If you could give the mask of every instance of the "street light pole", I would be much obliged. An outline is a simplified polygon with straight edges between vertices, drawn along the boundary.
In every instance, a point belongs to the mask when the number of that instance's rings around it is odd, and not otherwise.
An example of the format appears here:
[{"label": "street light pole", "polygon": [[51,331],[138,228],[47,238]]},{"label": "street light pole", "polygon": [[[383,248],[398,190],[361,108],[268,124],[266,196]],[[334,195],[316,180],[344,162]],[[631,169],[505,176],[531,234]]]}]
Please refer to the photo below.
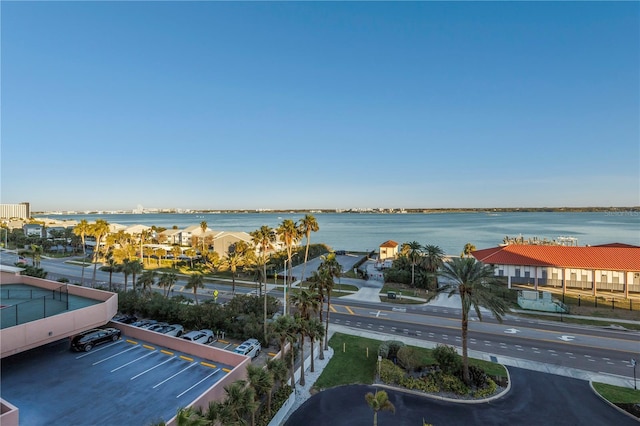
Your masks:
[{"label": "street light pole", "polygon": [[284,287],[284,304],[283,315],[287,315],[287,259],[285,259],[284,264],[284,275],[283,279]]},{"label": "street light pole", "polygon": [[637,390],[636,377],[636,367],[637,363],[635,359],[633,357],[631,360],[631,363],[633,367],[634,385],[634,390]]}]

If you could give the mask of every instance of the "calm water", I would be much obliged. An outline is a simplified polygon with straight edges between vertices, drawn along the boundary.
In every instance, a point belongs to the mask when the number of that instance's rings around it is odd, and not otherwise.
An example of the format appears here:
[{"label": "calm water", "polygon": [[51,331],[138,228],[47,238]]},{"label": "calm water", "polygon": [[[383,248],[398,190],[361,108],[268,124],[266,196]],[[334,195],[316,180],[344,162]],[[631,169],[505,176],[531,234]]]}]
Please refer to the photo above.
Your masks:
[{"label": "calm water", "polygon": [[[322,242],[337,250],[374,250],[385,240],[393,240],[399,243],[414,241],[421,243],[438,245],[448,254],[459,254],[467,242],[472,242],[478,249],[499,245],[505,236],[516,236],[546,238],[551,240],[561,236],[576,237],[579,245],[592,245],[616,242],[640,245],[640,215],[636,212],[592,213],[520,212],[491,215],[484,213],[400,214],[366,214],[314,213],[321,230],[311,235],[311,242]],[[251,232],[264,225],[276,228],[284,219],[301,220],[305,214],[261,213],[221,213],[217,214],[120,214],[98,215],[73,215],[51,216],[57,219],[86,220],[90,222],[100,219],[124,225],[144,224],[150,226],[154,225],[169,228],[176,226],[182,228],[206,221],[210,229]]]}]

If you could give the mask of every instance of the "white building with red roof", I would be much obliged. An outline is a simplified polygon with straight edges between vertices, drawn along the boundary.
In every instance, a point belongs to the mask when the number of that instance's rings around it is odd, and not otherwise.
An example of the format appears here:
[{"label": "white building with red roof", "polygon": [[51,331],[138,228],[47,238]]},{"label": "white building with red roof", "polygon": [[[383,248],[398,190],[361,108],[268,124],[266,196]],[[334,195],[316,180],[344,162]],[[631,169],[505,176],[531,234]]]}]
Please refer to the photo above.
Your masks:
[{"label": "white building with red roof", "polygon": [[533,285],[537,291],[538,286],[547,286],[588,290],[595,296],[599,290],[623,292],[626,298],[630,292],[640,292],[640,247],[615,243],[598,246],[527,245],[509,245],[477,250],[471,253],[477,260],[494,267],[496,276],[506,276],[510,289],[512,283]]}]

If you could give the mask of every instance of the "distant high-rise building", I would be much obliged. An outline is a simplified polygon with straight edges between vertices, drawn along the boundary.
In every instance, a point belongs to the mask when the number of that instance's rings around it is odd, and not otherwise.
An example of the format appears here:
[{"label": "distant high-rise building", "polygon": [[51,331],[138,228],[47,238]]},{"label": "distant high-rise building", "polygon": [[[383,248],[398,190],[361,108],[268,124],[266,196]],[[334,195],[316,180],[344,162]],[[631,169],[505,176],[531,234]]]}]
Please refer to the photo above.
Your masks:
[{"label": "distant high-rise building", "polygon": [[0,204],[0,218],[5,219],[18,218],[23,219],[27,219],[31,217],[30,206],[29,202],[24,202],[17,204]]}]

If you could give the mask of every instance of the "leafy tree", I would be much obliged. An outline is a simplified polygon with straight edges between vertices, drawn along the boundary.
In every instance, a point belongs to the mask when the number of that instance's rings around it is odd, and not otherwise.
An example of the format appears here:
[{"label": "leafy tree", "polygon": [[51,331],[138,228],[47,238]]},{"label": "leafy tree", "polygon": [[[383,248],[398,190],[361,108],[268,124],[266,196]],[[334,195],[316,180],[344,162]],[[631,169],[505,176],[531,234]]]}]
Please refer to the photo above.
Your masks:
[{"label": "leafy tree", "polygon": [[494,275],[493,267],[478,262],[473,258],[455,258],[445,263],[439,275],[448,279],[448,283],[431,295],[430,300],[440,293],[448,293],[450,297],[454,295],[459,295],[462,309],[461,313],[463,380],[468,386],[470,382],[468,356],[468,321],[469,311],[473,307],[478,317],[482,321],[481,307],[488,309],[500,323],[502,318],[509,310],[506,302],[499,297],[497,290],[500,283]]},{"label": "leafy tree", "polygon": [[90,235],[91,228],[87,221],[83,219],[75,226],[73,230],[74,234],[80,237],[82,245],[83,256],[83,260],[81,280],[81,285],[84,286],[84,277],[86,257],[86,245],[85,243],[87,235]]},{"label": "leafy tree", "polygon": [[377,416],[379,411],[390,411],[395,414],[395,406],[389,401],[387,393],[384,391],[376,391],[376,393],[374,394],[370,392],[365,395],[365,399],[367,403],[374,413],[373,424],[375,426],[377,426]]},{"label": "leafy tree", "polygon": [[315,232],[319,231],[319,226],[315,217],[310,214],[306,214],[304,218],[300,221],[299,225],[299,229],[300,235],[305,235],[306,239],[306,244],[304,262],[303,271],[300,279],[304,281],[309,252],[310,242],[310,238],[311,232]]},{"label": "leafy tree", "polygon": [[197,291],[198,288],[204,288],[203,279],[203,275],[199,273],[198,274],[194,274],[190,276],[186,285],[185,284],[185,289],[193,289],[194,298],[197,305],[198,304]]}]

